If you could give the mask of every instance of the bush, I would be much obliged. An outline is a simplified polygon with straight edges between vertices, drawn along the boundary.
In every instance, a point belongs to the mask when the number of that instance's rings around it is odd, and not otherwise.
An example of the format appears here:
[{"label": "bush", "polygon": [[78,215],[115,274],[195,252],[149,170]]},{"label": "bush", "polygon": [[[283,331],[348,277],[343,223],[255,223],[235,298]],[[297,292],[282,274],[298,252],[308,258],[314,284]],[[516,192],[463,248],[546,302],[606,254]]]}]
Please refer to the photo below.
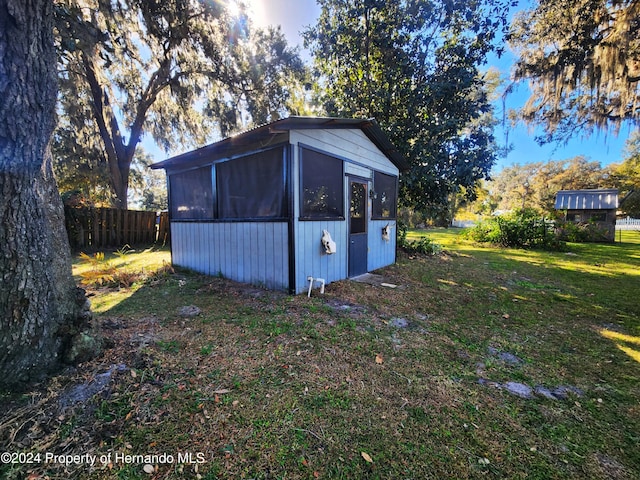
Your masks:
[{"label": "bush", "polygon": [[605,242],[611,240],[608,238],[609,230],[593,222],[577,223],[561,221],[556,223],[556,235],[562,240],[572,242]]},{"label": "bush", "polygon": [[407,236],[408,229],[405,223],[398,222],[398,246],[408,253],[430,255],[437,255],[442,252],[442,246],[431,239],[427,237],[422,237],[418,240],[412,241],[408,241]]},{"label": "bush", "polygon": [[562,249],[563,245],[555,233],[553,227],[553,223],[540,217],[536,211],[531,209],[521,209],[508,214],[492,218],[481,222],[463,233],[464,237],[479,243],[490,243],[509,248],[542,248],[556,250]]}]

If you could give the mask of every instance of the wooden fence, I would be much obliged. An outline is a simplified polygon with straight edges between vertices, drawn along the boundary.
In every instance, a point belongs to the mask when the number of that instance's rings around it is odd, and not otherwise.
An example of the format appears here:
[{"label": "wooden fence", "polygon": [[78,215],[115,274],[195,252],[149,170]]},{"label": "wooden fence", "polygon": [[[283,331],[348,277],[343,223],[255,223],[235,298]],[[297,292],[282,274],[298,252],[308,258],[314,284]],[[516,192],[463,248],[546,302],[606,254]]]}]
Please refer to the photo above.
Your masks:
[{"label": "wooden fence", "polygon": [[628,217],[624,219],[618,219],[616,222],[616,230],[640,230],[640,219],[636,219]]},{"label": "wooden fence", "polygon": [[111,208],[81,208],[65,207],[65,225],[72,250],[90,249],[94,250],[106,247],[120,248],[125,245],[138,245],[143,244],[150,245],[156,243],[163,245],[169,243],[169,224],[167,212],[140,211]]}]

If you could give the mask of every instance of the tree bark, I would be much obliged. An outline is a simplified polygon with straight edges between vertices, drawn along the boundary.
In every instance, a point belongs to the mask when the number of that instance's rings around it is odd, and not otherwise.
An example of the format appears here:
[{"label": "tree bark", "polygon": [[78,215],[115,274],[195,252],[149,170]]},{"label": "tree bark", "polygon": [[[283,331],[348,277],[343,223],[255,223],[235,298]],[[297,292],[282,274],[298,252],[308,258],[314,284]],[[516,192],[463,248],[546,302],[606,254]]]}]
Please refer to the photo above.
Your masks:
[{"label": "tree bark", "polygon": [[55,122],[56,85],[56,61],[53,40],[53,0],[0,0],[0,344],[0,386],[6,387],[33,380],[57,367],[76,334],[88,318],[80,315],[85,300],[75,287],[71,272],[70,252],[63,221],[62,205],[51,169],[51,158],[48,146]]}]

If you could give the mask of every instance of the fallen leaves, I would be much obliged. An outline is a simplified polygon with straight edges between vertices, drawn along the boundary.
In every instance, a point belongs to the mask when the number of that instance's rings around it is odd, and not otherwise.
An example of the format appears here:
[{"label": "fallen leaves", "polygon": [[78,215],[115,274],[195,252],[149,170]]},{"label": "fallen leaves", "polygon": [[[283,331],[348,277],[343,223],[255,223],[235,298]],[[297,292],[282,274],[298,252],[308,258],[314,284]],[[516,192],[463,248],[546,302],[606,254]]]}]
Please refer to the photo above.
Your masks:
[{"label": "fallen leaves", "polygon": [[232,391],[229,389],[224,388],[222,389],[218,389],[212,392],[215,394],[216,394],[220,395],[229,393]]},{"label": "fallen leaves", "polygon": [[364,460],[368,463],[372,464],[373,462],[373,460],[371,456],[367,453],[363,451],[361,451],[361,455]]}]

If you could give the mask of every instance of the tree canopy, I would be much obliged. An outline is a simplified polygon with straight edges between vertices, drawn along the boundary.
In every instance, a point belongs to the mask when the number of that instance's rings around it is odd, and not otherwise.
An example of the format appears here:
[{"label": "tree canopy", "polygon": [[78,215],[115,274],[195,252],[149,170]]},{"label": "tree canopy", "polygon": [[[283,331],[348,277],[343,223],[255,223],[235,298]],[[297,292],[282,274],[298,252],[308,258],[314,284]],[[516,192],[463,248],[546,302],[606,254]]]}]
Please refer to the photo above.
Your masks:
[{"label": "tree canopy", "polygon": [[547,214],[553,214],[555,210],[555,196],[559,190],[573,190],[599,188],[611,186],[606,168],[602,168],[600,163],[583,156],[578,156],[570,159],[545,162],[534,162],[523,165],[516,165],[505,168],[493,178],[488,187],[497,210],[510,210],[528,208],[533,208]]},{"label": "tree canopy", "polygon": [[411,169],[401,177],[401,197],[405,206],[435,212],[446,208],[448,197],[461,187],[471,187],[480,179],[487,177],[496,157],[490,101],[488,97],[486,79],[479,69],[489,53],[495,49],[496,34],[506,25],[507,2],[477,1],[357,0],[319,0],[321,11],[317,24],[305,32],[305,41],[315,58],[315,65],[323,80],[323,102],[329,115],[375,117],[395,144],[411,163]]},{"label": "tree canopy", "polygon": [[624,214],[636,218],[640,218],[640,132],[636,131],[627,141],[624,153],[623,161],[619,164],[614,164],[609,167],[609,176],[610,183],[619,189],[622,201],[620,209]]},{"label": "tree canopy", "polygon": [[90,171],[90,176],[108,177],[116,205],[126,206],[131,166],[137,148],[144,135],[151,135],[155,142],[167,150],[178,146],[202,144],[214,134],[226,136],[233,131],[252,122],[259,123],[282,116],[304,80],[304,67],[296,51],[289,48],[280,29],[253,32],[245,14],[232,15],[223,2],[188,0],[147,1],[139,0],[61,0],[55,5],[60,74],[60,127],[55,134],[56,155],[67,165],[83,166],[75,172]]},{"label": "tree canopy", "polygon": [[576,132],[589,133],[595,130],[617,131],[624,121],[637,126],[640,115],[640,1],[634,0],[539,0],[534,8],[520,12],[514,18],[508,38],[518,57],[515,70],[515,80],[530,80],[532,95],[520,114],[526,122],[543,125],[545,132],[542,141],[566,140]]}]

